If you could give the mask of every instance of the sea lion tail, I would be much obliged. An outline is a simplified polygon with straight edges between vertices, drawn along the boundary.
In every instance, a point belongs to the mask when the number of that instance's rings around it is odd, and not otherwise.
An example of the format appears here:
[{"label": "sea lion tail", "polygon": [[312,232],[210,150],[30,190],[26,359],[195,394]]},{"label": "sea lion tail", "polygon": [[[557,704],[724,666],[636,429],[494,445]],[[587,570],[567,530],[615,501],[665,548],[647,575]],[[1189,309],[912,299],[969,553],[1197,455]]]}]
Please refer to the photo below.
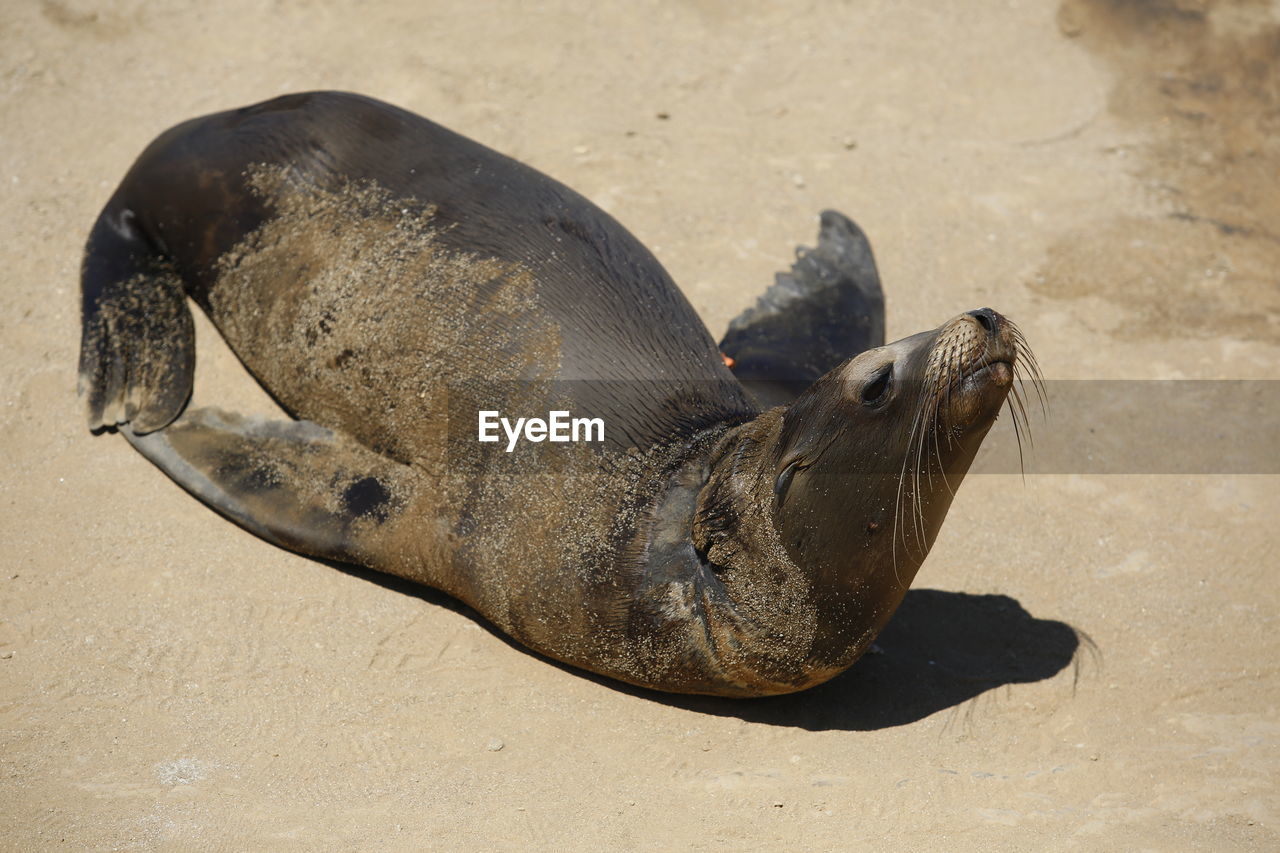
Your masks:
[{"label": "sea lion tail", "polygon": [[194,326],[180,277],[148,240],[132,211],[110,203],[100,216],[89,237],[82,269],[82,332],[78,390],[85,401],[91,431],[129,423],[134,433],[143,434],[162,428],[178,416],[190,395],[194,368]]}]

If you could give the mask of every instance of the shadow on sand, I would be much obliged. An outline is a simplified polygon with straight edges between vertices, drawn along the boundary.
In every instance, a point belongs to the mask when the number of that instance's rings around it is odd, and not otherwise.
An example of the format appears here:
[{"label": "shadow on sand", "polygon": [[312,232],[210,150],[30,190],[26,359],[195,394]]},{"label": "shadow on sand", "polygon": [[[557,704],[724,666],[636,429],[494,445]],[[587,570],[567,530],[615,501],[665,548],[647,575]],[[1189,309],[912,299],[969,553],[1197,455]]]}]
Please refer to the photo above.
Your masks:
[{"label": "shadow on sand", "polygon": [[513,648],[546,660],[549,664],[639,698],[701,713],[737,717],[750,722],[815,730],[874,730],[909,724],[1004,685],[1034,682],[1052,677],[1073,663],[1082,646],[1094,651],[1087,637],[1064,622],[1034,618],[1012,597],[922,589],[910,590],[873,649],[849,670],[828,683],[800,693],[760,699],[732,699],[664,693],[636,687],[574,668],[529,650],[507,637],[469,607],[438,591],[355,566],[324,561],[338,569],[411,596],[468,615]]},{"label": "shadow on sand", "polygon": [[1034,618],[1012,597],[921,589],[909,591],[896,614],[877,639],[875,647],[846,672],[827,683],[800,693],[757,700],[729,700],[712,697],[662,697],[659,701],[709,713],[735,716],[752,722],[817,730],[876,730],[908,724],[963,703],[987,691],[1009,684],[1033,682],[1049,678],[1071,665],[1082,646],[1093,649],[1087,638],[1064,622]]}]

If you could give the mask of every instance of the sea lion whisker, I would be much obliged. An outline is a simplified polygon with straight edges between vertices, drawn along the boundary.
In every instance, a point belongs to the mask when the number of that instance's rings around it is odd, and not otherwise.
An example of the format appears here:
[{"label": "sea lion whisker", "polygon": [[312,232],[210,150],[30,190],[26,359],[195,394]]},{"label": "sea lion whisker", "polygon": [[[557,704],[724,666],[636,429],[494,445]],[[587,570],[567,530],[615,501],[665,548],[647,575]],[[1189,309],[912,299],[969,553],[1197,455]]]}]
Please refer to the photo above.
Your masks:
[{"label": "sea lion whisker", "polygon": [[[895,495],[893,518],[893,525],[891,533],[891,556],[896,578],[897,572],[897,548],[902,510],[902,494],[905,477],[907,461],[904,453],[903,461],[898,474]],[[906,545],[904,537],[903,542],[904,550]]]},{"label": "sea lion whisker", "polygon": [[[925,516],[920,476],[927,461],[924,452],[927,429],[922,428],[919,432],[916,440],[914,474],[915,485],[913,506],[915,511],[913,521],[913,528],[916,535],[916,545],[923,551],[928,550],[926,545]],[[931,472],[925,472],[931,476]]]},{"label": "sea lion whisker", "polygon": [[892,542],[895,579],[897,575],[897,566],[896,551],[899,535],[905,552],[910,548],[906,538],[904,519],[907,508],[907,504],[903,500],[903,490],[906,483],[908,466],[910,461],[910,448],[913,444],[916,432],[922,422],[924,398],[923,387],[917,395],[914,418],[907,439],[907,451],[903,455],[903,461],[899,472],[894,514],[894,533]]},{"label": "sea lion whisker", "polygon": [[[945,465],[942,458],[937,437],[937,433],[939,430],[936,411],[935,409],[934,424],[934,448],[940,474],[942,481],[950,496],[954,498],[955,494],[955,490],[951,485],[947,476]],[[947,433],[949,450],[951,443],[950,432],[948,429]]]},{"label": "sea lion whisker", "polygon": [[1025,365],[1039,400],[1043,416],[1048,417],[1048,395],[1044,384],[1043,375],[1037,359],[1020,328],[1010,322],[1011,329],[1014,337],[1017,357],[1015,364],[1020,363]]},{"label": "sea lion whisker", "polygon": [[927,450],[930,430],[929,423],[922,421],[921,428],[917,434],[914,467],[917,486],[914,504],[916,515],[917,547],[922,542],[925,534],[925,499],[933,491],[932,468]]},{"label": "sea lion whisker", "polygon": [[1018,448],[1020,467],[1023,482],[1025,485],[1025,466],[1023,452],[1021,433],[1018,424],[1018,419],[1013,407],[1012,403],[1006,400],[1011,412],[1011,421],[1012,421]]},{"label": "sea lion whisker", "polygon": [[908,450],[904,453],[899,482],[899,495],[907,500],[902,501],[901,516],[904,523],[902,533],[902,543],[905,551],[910,547],[906,537],[905,519],[909,508],[914,515],[914,496],[909,488],[903,495],[903,489],[907,487],[908,469],[914,472],[914,468],[911,464],[910,447],[914,446],[915,437],[922,413],[918,410],[908,435]]},{"label": "sea lion whisker", "polygon": [[[930,426],[922,432],[922,445],[926,444],[931,438],[933,447],[936,451],[937,445],[937,418],[938,410],[933,408],[930,420]],[[934,488],[932,468],[932,456],[920,462],[924,466],[930,490]]]},{"label": "sea lion whisker", "polygon": [[[1034,437],[1030,429],[1030,421],[1023,402],[1021,384],[1016,365],[1015,364],[1014,373],[1015,379],[1019,380],[1017,384],[1011,387],[1009,397],[1011,414],[1021,414],[1022,423],[1027,435],[1029,446],[1034,448]],[[1015,413],[1013,404],[1016,404],[1017,410]]]},{"label": "sea lion whisker", "polygon": [[920,514],[919,458],[915,450],[924,426],[924,420],[926,412],[923,398],[918,403],[911,428],[909,432],[900,475],[900,490],[906,488],[899,518],[903,521],[901,534],[904,550],[909,557],[913,546],[907,538],[905,520],[909,513],[911,518],[911,531],[918,547],[920,539],[918,530]]},{"label": "sea lion whisker", "polygon": [[[954,375],[956,371],[955,361],[951,356],[952,349],[948,347],[946,358],[946,375],[942,382],[942,389],[935,391],[935,395],[940,395],[944,390],[946,395],[946,405],[950,411],[952,404],[952,391],[954,387],[955,381]],[[948,450],[951,446],[951,437],[949,429],[947,433]],[[936,423],[936,410],[935,412],[935,425]]]}]

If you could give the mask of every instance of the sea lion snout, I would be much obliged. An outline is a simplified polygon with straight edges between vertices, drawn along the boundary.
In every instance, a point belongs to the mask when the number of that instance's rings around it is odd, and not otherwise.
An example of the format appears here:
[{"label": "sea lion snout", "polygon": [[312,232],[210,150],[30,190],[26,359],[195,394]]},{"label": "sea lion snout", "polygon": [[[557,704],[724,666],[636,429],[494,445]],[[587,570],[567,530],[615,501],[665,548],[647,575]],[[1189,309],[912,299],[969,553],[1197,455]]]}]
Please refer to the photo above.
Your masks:
[{"label": "sea lion snout", "polygon": [[958,315],[939,329],[927,363],[925,380],[933,383],[952,384],[969,375],[982,370],[989,370],[992,375],[1006,376],[1011,381],[1011,370],[992,369],[1002,365],[1009,369],[1018,356],[1017,331],[1013,323],[991,308],[981,308]]},{"label": "sea lion snout", "polygon": [[928,391],[938,402],[938,410],[950,428],[962,428],[991,422],[1013,386],[1019,352],[1020,333],[1013,323],[993,309],[984,307],[958,315],[940,328],[928,359],[925,376]]},{"label": "sea lion snout", "polygon": [[1007,318],[990,308],[985,307],[967,312],[963,315],[978,326],[986,337],[987,352],[985,357],[992,362],[1011,362],[1017,357],[1016,328]]},{"label": "sea lion snout", "polygon": [[966,312],[966,316],[972,317],[988,334],[997,334],[1001,326],[1005,321],[1003,317],[992,309],[986,307]]}]

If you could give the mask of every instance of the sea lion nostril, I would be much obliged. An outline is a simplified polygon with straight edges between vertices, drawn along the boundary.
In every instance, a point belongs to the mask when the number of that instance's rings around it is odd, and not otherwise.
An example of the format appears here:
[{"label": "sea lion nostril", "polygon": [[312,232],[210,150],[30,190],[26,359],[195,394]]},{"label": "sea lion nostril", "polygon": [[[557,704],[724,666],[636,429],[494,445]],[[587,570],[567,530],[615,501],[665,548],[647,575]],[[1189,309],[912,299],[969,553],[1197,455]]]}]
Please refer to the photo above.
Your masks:
[{"label": "sea lion nostril", "polygon": [[998,326],[997,316],[993,310],[989,308],[983,308],[968,312],[970,316],[974,317],[988,334],[995,334]]}]

